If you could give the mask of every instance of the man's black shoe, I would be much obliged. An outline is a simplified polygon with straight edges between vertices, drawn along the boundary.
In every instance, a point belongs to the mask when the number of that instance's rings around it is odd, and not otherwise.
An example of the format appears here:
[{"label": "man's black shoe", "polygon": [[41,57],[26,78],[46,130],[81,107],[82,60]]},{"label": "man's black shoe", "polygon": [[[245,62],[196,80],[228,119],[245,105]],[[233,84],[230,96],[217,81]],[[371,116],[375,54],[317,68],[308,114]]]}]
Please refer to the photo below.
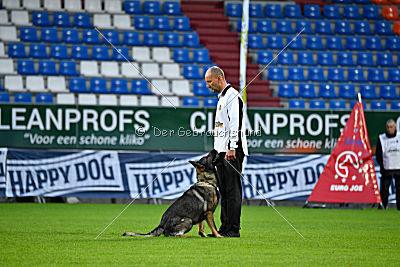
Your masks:
[{"label": "man's black shoe", "polygon": [[229,231],[229,232],[221,234],[223,237],[240,237],[240,233],[239,232]]},{"label": "man's black shoe", "polygon": [[[215,235],[211,233],[212,234],[207,234],[207,237],[217,237]],[[223,236],[225,234],[218,231],[219,234]]]}]

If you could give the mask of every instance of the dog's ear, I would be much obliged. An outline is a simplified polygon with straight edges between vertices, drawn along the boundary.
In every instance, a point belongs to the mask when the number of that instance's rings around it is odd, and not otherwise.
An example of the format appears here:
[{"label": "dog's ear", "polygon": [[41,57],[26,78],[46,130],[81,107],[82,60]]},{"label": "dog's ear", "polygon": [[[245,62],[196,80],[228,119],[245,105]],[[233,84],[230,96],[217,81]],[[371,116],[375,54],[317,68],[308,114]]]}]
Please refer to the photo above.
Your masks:
[{"label": "dog's ear", "polygon": [[218,152],[214,149],[210,151],[207,157],[211,158],[212,162],[214,161],[218,154]]},{"label": "dog's ear", "polygon": [[193,161],[189,161],[189,163],[190,163],[197,169],[202,172],[205,170],[205,166],[201,165],[199,162]]}]

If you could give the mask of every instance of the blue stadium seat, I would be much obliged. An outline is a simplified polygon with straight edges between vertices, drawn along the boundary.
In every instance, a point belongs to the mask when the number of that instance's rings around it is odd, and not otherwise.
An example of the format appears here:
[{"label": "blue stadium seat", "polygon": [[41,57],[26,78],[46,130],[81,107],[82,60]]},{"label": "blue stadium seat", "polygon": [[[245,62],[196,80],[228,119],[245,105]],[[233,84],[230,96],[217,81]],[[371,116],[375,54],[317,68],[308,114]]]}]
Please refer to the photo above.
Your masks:
[{"label": "blue stadium seat", "polygon": [[129,54],[129,48],[127,47],[116,47],[116,50],[114,47],[112,50],[112,60],[122,61],[131,60],[132,60]]},{"label": "blue stadium seat", "polygon": [[367,36],[365,39],[365,45],[366,49],[371,50],[381,50],[383,49],[381,39],[379,36]]},{"label": "blue stadium seat", "polygon": [[346,36],[345,43],[345,45],[346,49],[353,50],[363,50],[362,43],[362,41],[360,37],[358,36]]},{"label": "blue stadium seat", "polygon": [[194,50],[193,51],[193,61],[199,63],[210,63],[211,61],[209,55],[209,51],[206,49],[196,49]]},{"label": "blue stadium seat", "polygon": [[292,26],[291,20],[277,20],[276,23],[276,31],[279,33],[286,34],[290,34],[294,32]]},{"label": "blue stadium seat", "polygon": [[138,30],[149,30],[153,29],[153,28],[150,21],[150,17],[148,16],[135,16],[134,19],[134,27]]},{"label": "blue stadium seat", "polygon": [[377,68],[369,68],[368,71],[368,81],[373,82],[377,82],[377,83],[381,82],[385,82],[386,81],[384,77],[384,73],[383,69]]},{"label": "blue stadium seat", "polygon": [[363,7],[363,14],[364,18],[365,18],[369,20],[378,20],[382,19],[381,15],[380,14],[378,5],[367,5]]},{"label": "blue stadium seat", "polygon": [[304,75],[304,71],[303,67],[289,67],[288,70],[288,80],[297,81],[304,81],[306,80]]},{"label": "blue stadium seat", "polygon": [[163,45],[170,47],[178,47],[183,45],[180,43],[179,34],[175,32],[164,32],[163,37]]},{"label": "blue stadium seat", "polygon": [[353,0],[355,4],[359,4],[363,5],[372,4],[371,0]]},{"label": "blue stadium seat", "polygon": [[334,84],[324,83],[320,83],[319,86],[319,91],[318,96],[324,98],[336,98],[336,96]]},{"label": "blue stadium seat", "polygon": [[35,12],[32,12],[32,20],[33,24],[37,26],[46,27],[51,26],[51,25],[48,12],[37,11],[33,11]]},{"label": "blue stadium seat", "polygon": [[50,49],[50,57],[58,59],[69,59],[70,57],[68,54],[68,50],[66,45],[56,44],[51,44]]},{"label": "blue stadium seat", "polygon": [[305,65],[310,66],[316,65],[315,64],[313,57],[313,53],[310,51],[299,51],[297,54],[297,63],[301,65]]},{"label": "blue stadium seat", "polygon": [[284,69],[281,67],[269,67],[268,70],[268,78],[269,80],[278,81],[282,81],[287,80],[284,75]]},{"label": "blue stadium seat", "polygon": [[165,16],[157,16],[153,18],[154,22],[154,28],[157,30],[164,31],[168,31],[172,30],[172,26],[171,28],[169,17]]},{"label": "blue stadium seat", "polygon": [[39,41],[37,34],[37,29],[34,27],[21,27],[20,30],[20,37],[21,41],[30,42],[35,42]]},{"label": "blue stadium seat", "polygon": [[164,14],[169,15],[182,15],[180,7],[180,2],[176,2],[168,1],[166,2],[164,2],[163,8]]},{"label": "blue stadium seat", "polygon": [[257,3],[250,3],[249,6],[249,16],[251,17],[260,18],[264,17],[263,10],[261,4]]},{"label": "blue stadium seat", "polygon": [[311,25],[311,21],[309,20],[296,20],[295,29],[295,30],[297,33],[302,31],[303,34],[309,34],[313,33],[312,27]]},{"label": "blue stadium seat", "polygon": [[349,68],[348,70],[348,74],[347,76],[349,81],[356,82],[364,82],[366,81],[364,73],[364,69],[362,68]]},{"label": "blue stadium seat", "polygon": [[265,48],[263,41],[263,36],[260,34],[249,34],[248,37],[248,47],[252,49],[261,49]]},{"label": "blue stadium seat", "polygon": [[320,100],[312,99],[309,101],[309,108],[312,109],[325,109],[326,107],[325,101],[324,100]]},{"label": "blue stadium seat", "polygon": [[307,36],[306,41],[306,46],[308,49],[315,50],[323,50],[322,37],[320,36]]},{"label": "blue stadium seat", "polygon": [[28,75],[33,75],[38,73],[35,70],[35,64],[33,60],[18,60],[17,67],[17,69],[18,73]]},{"label": "blue stadium seat", "polygon": [[195,32],[191,32],[187,33],[183,33],[183,46],[194,47],[199,47],[201,46],[199,41],[199,37],[197,33]]},{"label": "blue stadium seat", "polygon": [[364,35],[370,35],[372,34],[370,22],[366,20],[363,20],[359,21],[355,21],[354,24],[354,30],[355,34]]},{"label": "blue stadium seat", "polygon": [[14,96],[14,102],[17,103],[32,103],[32,97],[31,93],[15,93]]},{"label": "blue stadium seat", "polygon": [[75,13],[74,16],[74,20],[73,25],[80,28],[92,28],[93,26],[90,21],[90,14],[86,13]]},{"label": "blue stadium seat", "polygon": [[351,27],[351,25],[349,21],[348,21],[338,20],[340,21],[335,21],[334,28],[334,32],[338,34],[342,34],[347,35],[352,34]]},{"label": "blue stadium seat", "polygon": [[161,10],[161,6],[159,1],[145,1],[144,4],[144,12],[148,14],[155,15],[162,14]]},{"label": "blue stadium seat", "polygon": [[70,20],[70,15],[67,13],[61,13],[57,12],[53,14],[53,24],[54,26],[63,27],[70,27],[72,26]]},{"label": "blue stadium seat", "polygon": [[213,66],[217,66],[215,65],[209,65],[205,64],[204,66],[203,64],[203,70],[202,77],[205,77],[205,74],[207,70]]},{"label": "blue stadium seat", "polygon": [[203,103],[204,107],[210,107],[215,108],[217,107],[218,99],[219,98],[203,98],[204,104]]},{"label": "blue stadium seat", "polygon": [[318,5],[306,5],[308,4],[304,5],[304,13],[305,17],[313,19],[319,18],[323,17],[321,15],[320,6]]},{"label": "blue stadium seat", "polygon": [[110,57],[108,51],[108,47],[106,46],[92,46],[92,59],[99,60],[110,60]]},{"label": "blue stadium seat", "polygon": [[63,29],[62,32],[62,41],[68,43],[81,43],[81,42],[79,38],[79,31],[76,29]]},{"label": "blue stadium seat", "polygon": [[328,51],[329,52],[318,52],[317,55],[317,64],[319,65],[326,66],[330,66],[335,65],[335,63],[333,59],[333,53]]},{"label": "blue stadium seat", "polygon": [[388,69],[388,80],[391,82],[399,83],[400,81],[400,69],[398,68],[390,68],[392,69]]},{"label": "blue stadium seat", "polygon": [[294,4],[286,4],[284,7],[284,13],[285,17],[290,18],[302,18],[302,14],[301,12],[300,5]]},{"label": "blue stadium seat", "polygon": [[382,66],[383,67],[391,67],[395,65],[393,60],[393,56],[391,52],[378,52],[377,55],[377,61],[378,65]]},{"label": "blue stadium seat", "polygon": [[55,61],[49,60],[41,60],[43,61],[39,61],[39,73],[43,75],[56,75],[58,74],[56,70],[56,66]]},{"label": "blue stadium seat", "polygon": [[308,80],[316,82],[321,82],[326,81],[324,73],[324,69],[321,67],[310,67],[308,70]]},{"label": "blue stadium seat", "polygon": [[147,80],[142,79],[138,79],[136,80],[132,80],[132,93],[142,95],[151,95],[152,93],[149,89]]},{"label": "blue stadium seat", "polygon": [[339,6],[337,5],[324,5],[323,12],[324,17],[330,19],[339,19],[341,18]]},{"label": "blue stadium seat", "polygon": [[375,85],[373,84],[360,84],[360,91],[362,98],[371,99],[377,98],[376,89]]},{"label": "blue stadium seat", "polygon": [[282,49],[284,46],[283,42],[283,38],[282,35],[268,35],[267,38],[267,47],[273,49]]},{"label": "blue stadium seat", "polygon": [[42,28],[41,31],[41,41],[49,42],[51,43],[55,43],[59,42],[57,29],[53,28]]},{"label": "blue stadium seat", "polygon": [[386,21],[382,20],[380,21],[376,21],[375,24],[375,34],[382,35],[393,35],[393,33],[391,29],[391,23],[390,21]]},{"label": "blue stadium seat", "polygon": [[76,63],[73,61],[60,61],[59,68],[59,73],[60,75],[69,76],[75,76],[79,75],[79,74],[76,69]]},{"label": "blue stadium seat", "polygon": [[292,109],[305,109],[305,101],[302,99],[290,99],[289,102],[289,108]]},{"label": "blue stadium seat", "polygon": [[135,31],[125,31],[123,34],[123,43],[127,45],[134,46],[138,46],[142,45],[141,40],[140,42],[139,32]]},{"label": "blue stadium seat", "polygon": [[342,38],[339,36],[327,36],[326,39],[326,48],[330,50],[344,50],[343,44],[342,42]]},{"label": "blue stadium seat", "polygon": [[[352,110],[357,102],[359,101],[357,100],[351,100],[350,103],[350,109]],[[366,103],[363,99],[362,102],[364,110],[366,109]]]},{"label": "blue stadium seat", "polygon": [[183,31],[191,31],[189,18],[187,17],[175,17],[174,20],[174,30]]},{"label": "blue stadium seat", "polygon": [[361,15],[360,14],[359,7],[356,5],[347,5],[343,6],[343,17],[348,19],[353,20],[362,19]]},{"label": "blue stadium seat", "polygon": [[396,90],[396,86],[393,84],[387,84],[383,85],[380,85],[379,90],[380,88],[379,96],[380,98],[389,99],[396,99],[397,97]]},{"label": "blue stadium seat", "polygon": [[301,35],[297,36],[287,35],[286,40],[286,44],[290,44],[289,45],[288,47],[292,49],[299,50],[304,49],[303,43],[303,39]]},{"label": "blue stadium seat", "polygon": [[85,45],[73,45],[71,48],[71,57],[75,59],[81,60],[85,60],[89,59],[88,47]]},{"label": "blue stadium seat", "polygon": [[257,32],[264,33],[272,33],[274,32],[272,24],[272,20],[266,19],[258,19],[257,22]]},{"label": "blue stadium seat", "polygon": [[10,95],[9,93],[1,92],[0,95],[0,103],[9,103],[10,101]]},{"label": "blue stadium seat", "polygon": [[141,4],[140,1],[125,1],[124,4],[124,9],[126,13],[131,14],[142,14]]},{"label": "blue stadium seat", "polygon": [[328,68],[328,80],[335,82],[342,82],[346,81],[344,77],[344,72],[343,68]]},{"label": "blue stadium seat", "polygon": [[88,93],[89,91],[86,84],[86,79],[84,78],[70,78],[69,81],[69,89],[71,92],[78,93]]},{"label": "blue stadium seat", "polygon": [[265,16],[271,18],[283,18],[283,15],[281,5],[277,4],[266,4],[265,7]]},{"label": "blue stadium seat", "polygon": [[314,85],[313,83],[301,83],[299,86],[299,92],[298,96],[300,97],[307,98],[314,98],[316,97]]},{"label": "blue stadium seat", "polygon": [[101,42],[100,43],[99,33],[95,30],[86,29],[82,31],[82,42],[88,44],[100,44]]},{"label": "blue stadium seat", "polygon": [[182,100],[182,105],[188,107],[198,107],[199,105],[199,99],[196,97],[183,97]]},{"label": "blue stadium seat", "polygon": [[400,101],[391,101],[391,110],[400,110]]},{"label": "blue stadium seat", "polygon": [[107,83],[105,78],[91,78],[90,81],[90,91],[94,93],[109,93],[107,86]]},{"label": "blue stadium seat", "polygon": [[[248,32],[248,33],[252,33],[256,32],[254,28],[254,24],[252,19],[249,19]],[[237,25],[236,30],[239,32],[241,32],[241,19],[238,19],[236,25]]]},{"label": "blue stadium seat", "polygon": [[52,104],[53,102],[53,95],[50,93],[40,93],[36,94],[36,103],[48,104]]},{"label": "blue stadium seat", "polygon": [[292,51],[283,51],[278,55],[277,59],[277,63],[279,64],[288,65],[294,65],[294,56]]},{"label": "blue stadium seat", "polygon": [[342,109],[346,109],[346,102],[343,100],[330,100],[329,103],[329,108],[331,109],[338,110]]},{"label": "blue stadium seat", "polygon": [[173,58],[175,62],[180,63],[187,63],[192,62],[189,55],[189,51],[188,49],[176,48],[173,52]]},{"label": "blue stadium seat", "polygon": [[159,46],[161,45],[160,41],[159,32],[153,31],[151,32],[144,32],[143,35],[143,45],[150,46]]},{"label": "blue stadium seat", "polygon": [[387,105],[386,101],[376,100],[371,100],[370,105],[370,109],[373,110],[385,110],[387,109]]},{"label": "blue stadium seat", "polygon": [[226,15],[230,17],[242,17],[242,4],[240,3],[227,3],[226,8]]},{"label": "blue stadium seat", "polygon": [[19,58],[26,58],[27,56],[25,49],[25,45],[22,43],[9,43],[8,46],[8,54],[10,57]]},{"label": "blue stadium seat", "polygon": [[278,96],[280,97],[287,98],[291,98],[296,97],[295,88],[293,83],[280,83],[279,86]]},{"label": "blue stadium seat", "polygon": [[375,66],[375,64],[373,58],[373,54],[370,52],[358,52],[357,55],[357,65],[364,66]]},{"label": "blue stadium seat", "polygon": [[274,56],[272,51],[259,50],[257,53],[257,63],[264,65],[271,64],[271,65],[276,63],[274,62],[270,62],[273,60]]},{"label": "blue stadium seat", "polygon": [[338,52],[337,55],[337,65],[346,66],[354,66],[355,64],[354,60],[353,59],[353,54],[350,52]]},{"label": "blue stadium seat", "polygon": [[129,93],[127,80],[125,79],[112,79],[111,82],[111,87],[110,89],[111,93],[120,94],[127,94]]},{"label": "blue stadium seat", "polygon": [[110,41],[113,45],[117,45],[121,44],[121,42],[119,38],[119,32],[116,30],[104,30],[103,33],[103,43],[109,45]]},{"label": "blue stadium seat", "polygon": [[200,76],[200,72],[199,67],[200,66],[192,64],[194,65],[184,65],[183,68],[183,74],[184,78],[189,79],[201,79],[202,77],[203,76]]},{"label": "blue stadium seat", "polygon": [[45,44],[30,44],[30,49],[29,56],[35,58],[39,58],[44,59],[50,57],[47,55],[46,46]]},{"label": "blue stadium seat", "polygon": [[325,35],[333,34],[333,32],[330,21],[328,20],[317,20],[315,23],[315,33]]},{"label": "blue stadium seat", "polygon": [[202,96],[210,96],[212,94],[210,90],[207,87],[205,81],[194,81],[193,84],[193,92],[195,95]]},{"label": "blue stadium seat", "polygon": [[387,50],[396,51],[400,51],[400,37],[397,37],[389,36],[387,37],[386,38],[386,42],[385,49]]}]

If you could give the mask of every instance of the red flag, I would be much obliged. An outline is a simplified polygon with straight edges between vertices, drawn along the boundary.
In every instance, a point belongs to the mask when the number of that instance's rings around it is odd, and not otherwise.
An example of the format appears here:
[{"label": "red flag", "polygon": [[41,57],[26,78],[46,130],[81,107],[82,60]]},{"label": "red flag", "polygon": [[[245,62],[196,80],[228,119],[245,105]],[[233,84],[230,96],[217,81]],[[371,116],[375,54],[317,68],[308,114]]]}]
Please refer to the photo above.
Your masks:
[{"label": "red flag", "polygon": [[343,131],[317,183],[308,199],[309,202],[349,203],[381,203],[381,199],[378,187],[373,159],[368,136],[362,102],[357,102],[354,107]]}]

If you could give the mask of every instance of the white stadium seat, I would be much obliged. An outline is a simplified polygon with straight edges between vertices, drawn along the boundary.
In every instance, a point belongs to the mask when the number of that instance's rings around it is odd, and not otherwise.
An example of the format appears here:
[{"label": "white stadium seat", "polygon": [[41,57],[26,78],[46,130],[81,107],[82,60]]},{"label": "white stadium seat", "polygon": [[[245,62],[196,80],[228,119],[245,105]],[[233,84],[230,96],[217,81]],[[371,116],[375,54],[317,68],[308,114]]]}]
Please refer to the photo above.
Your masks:
[{"label": "white stadium seat", "polygon": [[13,61],[14,60],[6,58],[8,59],[0,59],[0,69],[2,74],[12,74],[17,73],[14,70],[14,66]]},{"label": "white stadium seat", "polygon": [[151,83],[152,84],[151,89],[152,92],[157,95],[170,95],[173,93],[170,91],[169,80],[163,79],[159,79],[161,80],[152,80]]},{"label": "white stadium seat", "polygon": [[138,97],[135,95],[121,95],[120,98],[120,106],[137,106],[138,104]]},{"label": "white stadium seat", "polygon": [[131,23],[130,16],[128,15],[114,15],[113,18],[113,26],[118,29],[130,29],[132,28]]},{"label": "white stadium seat", "polygon": [[3,8],[8,9],[6,10],[19,9],[21,8],[21,5],[20,0],[3,0],[2,3]]},{"label": "white stadium seat", "polygon": [[96,13],[94,12],[100,13],[98,12],[103,12],[101,4],[101,0],[85,0],[84,3],[84,8],[86,11]]},{"label": "white stadium seat", "polygon": [[56,77],[48,77],[47,80],[47,87],[50,91],[55,92],[63,92],[67,91],[66,86],[65,78],[62,76],[58,76]]},{"label": "white stadium seat", "polygon": [[0,10],[0,24],[2,25],[6,25],[11,23],[8,20],[8,15],[7,10]]},{"label": "white stadium seat", "polygon": [[5,83],[5,89],[9,90],[10,91],[26,91],[26,90],[23,85],[22,76],[5,76],[5,80],[4,85]]},{"label": "white stadium seat", "polygon": [[152,54],[152,58],[154,61],[161,62],[172,62],[171,55],[170,57],[170,52],[169,48],[163,47],[155,47],[157,48],[153,48]]},{"label": "white stadium seat", "polygon": [[123,62],[121,65],[121,72],[122,76],[130,78],[135,78],[142,77],[139,72],[140,70],[139,64],[135,62],[130,63],[126,62]]},{"label": "white stadium seat", "polygon": [[119,67],[117,62],[101,62],[101,75],[108,77],[118,77],[120,76],[119,71]]},{"label": "white stadium seat", "polygon": [[109,28],[113,28],[111,25],[111,16],[108,14],[94,14],[93,19],[93,23],[95,27],[109,29]]},{"label": "white stadium seat", "polygon": [[97,61],[81,61],[80,64],[80,73],[85,76],[99,76],[98,64]]},{"label": "white stadium seat", "polygon": [[142,66],[142,72],[144,75],[145,76],[151,78],[159,78],[160,76],[160,72],[159,65],[156,63],[143,63]]},{"label": "white stadium seat", "polygon": [[68,93],[58,93],[56,97],[56,102],[57,104],[74,105],[75,103],[75,98],[74,94]]},{"label": "white stadium seat", "polygon": [[147,62],[152,61],[150,57],[150,49],[147,47],[138,47],[136,46],[132,48],[132,52],[133,58],[135,61],[143,62]]},{"label": "white stadium seat", "polygon": [[44,0],[44,7],[46,10],[53,11],[62,11],[61,5],[61,1],[59,0]]},{"label": "white stadium seat", "polygon": [[182,76],[180,74],[180,69],[178,64],[174,63],[165,63],[163,64],[162,65],[162,76],[166,77],[167,78],[182,78]]},{"label": "white stadium seat", "polygon": [[99,105],[108,106],[117,106],[117,97],[116,95],[106,94],[100,94],[99,97]]},{"label": "white stadium seat", "polygon": [[122,5],[121,0],[105,0],[104,5],[105,7],[105,11],[109,13],[123,13],[122,9]]},{"label": "white stadium seat", "polygon": [[0,57],[6,57],[4,50],[4,43],[2,42],[0,42]]},{"label": "white stadium seat", "polygon": [[16,27],[14,26],[0,26],[0,40],[9,41],[18,41]]},{"label": "white stadium seat", "polygon": [[82,3],[81,0],[65,0],[64,2],[64,6],[67,11],[83,11],[82,7]]},{"label": "white stadium seat", "polygon": [[190,89],[190,84],[188,80],[173,80],[172,83],[171,90],[173,94],[180,96],[186,96],[193,95],[193,94]]},{"label": "white stadium seat", "polygon": [[11,22],[16,25],[32,25],[29,21],[29,16],[27,11],[16,10],[12,10],[14,11],[11,11]]},{"label": "white stadium seat", "polygon": [[161,106],[168,107],[178,107],[180,106],[179,101],[179,97],[173,96],[169,96],[165,97],[162,97],[161,100]]},{"label": "white stadium seat", "polygon": [[29,10],[41,10],[40,0],[23,0],[23,7]]},{"label": "white stadium seat", "polygon": [[159,101],[158,96],[150,95],[142,95],[140,101],[141,99],[141,106],[159,106]]},{"label": "white stadium seat", "polygon": [[27,76],[26,79],[26,86],[27,90],[34,92],[46,92],[47,90],[45,87],[44,83],[44,79],[43,76]]},{"label": "white stadium seat", "polygon": [[97,98],[95,94],[78,94],[78,104],[81,105],[97,105]]}]

